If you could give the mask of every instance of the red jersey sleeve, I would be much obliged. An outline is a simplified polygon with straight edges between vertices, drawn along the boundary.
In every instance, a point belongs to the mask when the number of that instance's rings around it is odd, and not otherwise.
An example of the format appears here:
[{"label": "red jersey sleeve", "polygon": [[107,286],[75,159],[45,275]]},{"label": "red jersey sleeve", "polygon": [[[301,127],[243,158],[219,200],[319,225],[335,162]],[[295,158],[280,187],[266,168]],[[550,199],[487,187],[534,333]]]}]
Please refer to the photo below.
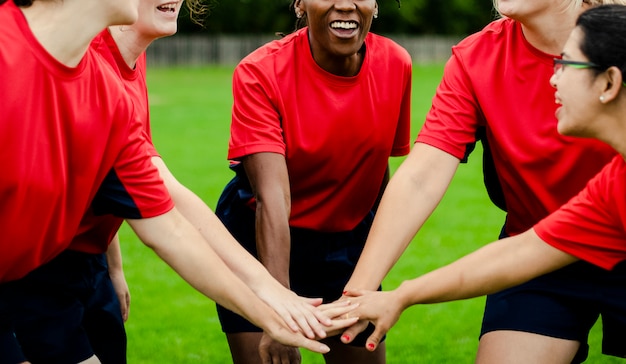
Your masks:
[{"label": "red jersey sleeve", "polygon": [[141,122],[135,120],[130,125],[130,131],[128,140],[115,162],[114,166],[109,172],[100,186],[92,203],[95,214],[112,214],[119,217],[136,219],[153,217],[161,215],[172,209],[174,205],[156,167],[152,163],[149,149],[151,144],[144,138],[144,129]]},{"label": "red jersey sleeve", "polygon": [[621,156],[616,156],[597,176],[592,179],[584,190],[559,209],[538,223],[534,228],[539,237],[547,243],[558,249],[606,269],[611,269],[618,263],[626,258],[626,204],[623,198],[626,194],[626,164]]},{"label": "red jersey sleeve", "polygon": [[454,52],[446,64],[442,80],[438,86],[425,122],[418,135],[417,142],[428,144],[444,151],[460,159],[464,158],[468,144],[474,143],[476,139],[476,132],[481,119],[480,106],[476,99],[472,84],[463,66],[461,55]]},{"label": "red jersey sleeve", "polygon": [[261,152],[273,152],[285,155],[285,143],[283,137],[279,113],[271,99],[276,92],[269,87],[270,83],[262,70],[258,69],[253,63],[242,63],[234,70],[233,83],[233,95],[234,101],[232,113],[231,134],[229,145],[228,159],[236,159],[248,155]]}]

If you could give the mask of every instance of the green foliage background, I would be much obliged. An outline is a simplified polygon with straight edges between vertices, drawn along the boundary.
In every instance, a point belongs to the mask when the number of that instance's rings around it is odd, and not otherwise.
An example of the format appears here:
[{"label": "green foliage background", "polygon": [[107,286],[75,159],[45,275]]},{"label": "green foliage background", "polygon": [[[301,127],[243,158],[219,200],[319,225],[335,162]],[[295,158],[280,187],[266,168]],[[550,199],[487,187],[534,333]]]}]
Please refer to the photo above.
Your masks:
[{"label": "green foliage background", "polygon": [[[456,0],[442,1],[420,0],[402,0],[400,8],[395,0],[378,0],[380,17],[374,21],[372,31],[384,34],[404,33],[417,35],[422,34],[466,35],[479,30],[493,18],[492,4],[490,0]],[[192,23],[183,11],[180,20],[180,33],[194,33],[217,34],[221,33],[236,34],[267,33],[282,32],[287,33],[293,30],[295,25],[295,17],[293,12],[290,8],[291,0],[216,0],[211,2],[211,9],[210,14],[205,20],[204,28]]]},{"label": "green foliage background", "polygon": [[[232,100],[230,90],[232,68],[203,67],[199,68],[149,68],[148,77],[154,143],[170,169],[180,181],[199,195],[209,206],[214,207],[223,187],[232,176],[226,158]],[[143,364],[230,363],[229,350],[216,315],[214,303],[191,288],[137,239],[128,226],[124,225],[121,234],[125,270],[132,296],[130,319],[127,323],[129,364]],[[482,183],[480,150],[478,147],[468,164],[460,167],[444,199],[383,283],[384,289],[396,288],[402,280],[412,278],[446,264],[496,238],[505,215],[489,202]],[[434,305],[415,306],[408,309],[387,335],[388,363],[473,363],[482,316],[484,297],[470,300]],[[443,65],[419,66],[414,67],[412,134],[417,135],[442,73]],[[623,360],[600,355],[600,324],[590,335],[591,351],[588,363],[623,363]],[[322,356],[303,350],[304,364],[322,364]],[[396,169],[402,159],[392,158],[392,170]]]}]

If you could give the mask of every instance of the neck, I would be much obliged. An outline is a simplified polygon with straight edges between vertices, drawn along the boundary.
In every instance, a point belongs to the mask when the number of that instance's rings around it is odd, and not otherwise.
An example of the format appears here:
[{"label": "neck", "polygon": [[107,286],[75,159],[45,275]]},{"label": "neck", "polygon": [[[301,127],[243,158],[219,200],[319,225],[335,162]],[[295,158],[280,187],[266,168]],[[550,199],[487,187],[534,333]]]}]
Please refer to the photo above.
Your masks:
[{"label": "neck", "polygon": [[575,9],[569,8],[565,10],[559,9],[554,12],[529,17],[529,19],[520,19],[524,36],[531,45],[542,52],[554,55],[559,55],[562,51],[571,31],[575,27],[575,22],[582,9]]},{"label": "neck", "polygon": [[92,39],[103,29],[107,26],[105,18],[97,13],[101,10],[91,2],[83,0],[65,0],[61,1],[36,1],[30,6],[21,9],[34,36],[47,52],[64,65],[74,67],[79,63],[86,52]]},{"label": "neck", "polygon": [[154,40],[154,38],[149,38],[143,37],[131,26],[111,26],[109,30],[118,47],[121,54],[126,63],[131,69],[135,67],[137,60]]},{"label": "neck", "polygon": [[616,150],[620,155],[626,159],[626,116],[626,95],[623,100],[619,99],[614,101],[609,105],[605,105],[605,110],[594,118],[594,124],[598,125],[603,129],[594,136],[594,137],[608,144]]}]

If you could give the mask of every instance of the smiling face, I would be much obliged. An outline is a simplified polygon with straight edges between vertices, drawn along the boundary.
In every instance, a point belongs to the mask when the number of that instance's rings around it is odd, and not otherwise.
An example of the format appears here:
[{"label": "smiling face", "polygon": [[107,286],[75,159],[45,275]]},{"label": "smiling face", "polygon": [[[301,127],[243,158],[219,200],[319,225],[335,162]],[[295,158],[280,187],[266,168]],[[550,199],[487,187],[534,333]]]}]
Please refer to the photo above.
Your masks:
[{"label": "smiling face", "polygon": [[139,0],[139,16],[137,22],[132,25],[132,29],[144,37],[155,39],[175,34],[177,30],[177,21],[179,12],[182,4],[182,0],[175,1],[171,0]]},{"label": "smiling face", "polygon": [[[595,137],[594,126],[594,121],[602,105],[599,101],[599,97],[602,93],[602,85],[597,80],[593,68],[576,68],[565,65],[551,77],[550,82],[556,88],[555,97],[555,102],[561,105],[556,112],[559,134],[586,137]],[[584,34],[580,28],[574,28],[563,50],[563,59],[568,61],[589,62],[588,58],[579,50]]]},{"label": "smiling face", "polygon": [[377,4],[375,0],[301,0],[296,3],[296,7],[307,16],[308,21],[310,42],[313,55],[317,63],[323,68],[328,69],[327,67],[334,68],[329,64],[339,60],[352,59],[358,61],[358,54],[370,29],[374,14],[377,10]]}]

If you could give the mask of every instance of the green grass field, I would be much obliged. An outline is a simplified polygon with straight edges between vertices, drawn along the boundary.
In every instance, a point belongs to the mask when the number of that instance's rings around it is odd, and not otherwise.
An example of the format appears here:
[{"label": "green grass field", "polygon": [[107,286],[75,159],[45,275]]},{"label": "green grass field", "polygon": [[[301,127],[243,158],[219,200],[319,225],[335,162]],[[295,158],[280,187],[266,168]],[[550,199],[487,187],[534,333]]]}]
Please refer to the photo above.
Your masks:
[{"label": "green grass field", "polygon": [[[230,88],[232,68],[207,67],[203,68],[150,69],[148,75],[151,103],[152,128],[154,143],[174,175],[213,208],[223,187],[231,177],[226,158],[232,98]],[[127,323],[129,364],[179,363],[230,363],[230,357],[226,340],[220,329],[213,302],[192,289],[135,237],[131,230],[124,224],[121,233],[125,269],[132,296],[130,319]],[[414,277],[445,264],[496,238],[505,215],[489,202],[482,183],[480,150],[476,150],[469,164],[461,166],[441,204],[383,283],[385,288],[395,288],[402,280]],[[484,297],[460,302],[412,307],[405,312],[396,326],[388,333],[388,363],[473,363],[482,316]],[[413,137],[417,134],[442,73],[442,65],[415,66],[413,90]],[[591,353],[587,363],[616,363],[624,361],[600,356],[600,328],[597,324],[591,336]],[[303,350],[303,363],[323,363],[322,357]],[[392,165],[395,169],[402,160],[393,159]]]}]

